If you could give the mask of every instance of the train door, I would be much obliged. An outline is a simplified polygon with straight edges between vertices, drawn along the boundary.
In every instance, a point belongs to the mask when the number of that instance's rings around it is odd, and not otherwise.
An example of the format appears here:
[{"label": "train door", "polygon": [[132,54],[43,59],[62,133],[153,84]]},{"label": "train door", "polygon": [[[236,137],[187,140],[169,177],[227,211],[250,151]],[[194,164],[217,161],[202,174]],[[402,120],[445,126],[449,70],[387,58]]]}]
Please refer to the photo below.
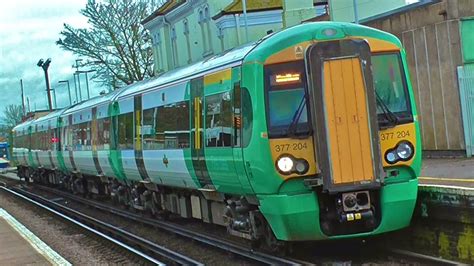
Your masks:
[{"label": "train door", "polygon": [[200,187],[204,189],[214,190],[215,188],[210,178],[205,159],[204,152],[204,132],[203,128],[204,118],[204,83],[203,76],[190,81],[190,99],[191,113],[190,117],[191,127],[191,159],[193,168]]},{"label": "train door", "polygon": [[315,44],[309,48],[306,60],[312,89],[310,89],[312,115],[316,129],[315,138],[317,148],[316,157],[324,179],[324,188],[330,191],[339,191],[375,187],[379,185],[381,172],[380,153],[377,135],[378,129],[375,112],[375,94],[373,86],[370,59],[370,47],[365,41],[345,40],[341,41],[333,41]]},{"label": "train door", "polygon": [[219,191],[233,193],[242,193],[242,187],[234,163],[234,150],[233,146],[234,126],[233,94],[232,71],[233,69],[229,68],[224,70],[212,73],[204,76],[204,93],[203,112],[204,116],[203,123],[203,141],[202,146],[204,150],[206,167],[214,185]]},{"label": "train door", "polygon": [[240,85],[241,79],[241,67],[236,67],[232,69],[233,98],[233,155],[234,163],[236,170],[238,176],[244,193],[253,193],[253,190],[248,179],[248,176],[245,169],[245,163],[243,150],[244,146],[243,139],[243,129],[244,125],[243,112],[243,99],[247,99],[249,97],[243,97],[243,91]]}]

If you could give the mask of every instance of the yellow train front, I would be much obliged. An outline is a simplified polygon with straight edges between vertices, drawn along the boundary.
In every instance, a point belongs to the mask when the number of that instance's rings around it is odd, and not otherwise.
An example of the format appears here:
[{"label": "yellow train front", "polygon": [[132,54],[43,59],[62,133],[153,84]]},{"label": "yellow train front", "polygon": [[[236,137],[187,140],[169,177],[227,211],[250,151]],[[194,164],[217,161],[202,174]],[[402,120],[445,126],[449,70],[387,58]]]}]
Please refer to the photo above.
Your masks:
[{"label": "yellow train front", "polygon": [[408,226],[413,212],[417,193],[417,177],[420,171],[421,159],[420,139],[414,98],[408,74],[405,54],[400,42],[394,35],[359,25],[340,23],[316,23],[297,26],[271,36],[247,55],[243,63],[243,87],[255,89],[254,121],[266,121],[255,125],[251,144],[244,151],[245,160],[258,166],[250,170],[254,190],[258,196],[261,211],[273,230],[277,239],[286,241],[365,236],[395,230]]}]

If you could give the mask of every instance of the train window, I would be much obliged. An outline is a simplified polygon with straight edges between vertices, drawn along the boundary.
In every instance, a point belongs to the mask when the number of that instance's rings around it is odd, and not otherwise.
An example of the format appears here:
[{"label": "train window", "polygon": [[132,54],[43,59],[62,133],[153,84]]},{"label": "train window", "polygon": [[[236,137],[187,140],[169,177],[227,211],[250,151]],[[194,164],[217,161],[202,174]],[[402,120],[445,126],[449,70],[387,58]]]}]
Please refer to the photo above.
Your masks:
[{"label": "train window", "polygon": [[145,110],[143,116],[143,126],[142,128],[144,144],[144,149],[152,149],[156,150],[161,149],[178,149],[189,148],[189,133],[190,129],[189,120],[189,105],[187,101],[180,102]]},{"label": "train window", "polygon": [[118,146],[120,150],[132,149],[134,148],[133,143],[134,145],[134,123],[133,112],[129,112],[131,113],[122,114],[118,116]]},{"label": "train window", "polygon": [[305,89],[304,61],[293,62],[273,65],[265,67],[265,86],[267,94],[267,112],[269,133],[269,137],[284,137],[292,135],[307,135],[310,131],[308,120],[308,110],[306,102],[307,100]]},{"label": "train window", "polygon": [[110,148],[110,118],[106,118],[98,119],[97,124],[97,149],[100,150],[109,150]]},{"label": "train window", "polygon": [[65,126],[63,130],[63,137],[62,139],[63,143],[62,147],[64,151],[68,151],[72,150],[73,144],[73,126],[69,125],[67,126]]},{"label": "train window", "polygon": [[241,97],[241,90],[239,82],[234,83],[234,109],[233,107],[234,115],[234,122],[234,147],[240,147],[241,145],[241,138],[242,122],[242,118]]},{"label": "train window", "polygon": [[252,134],[253,123],[253,119],[252,100],[249,92],[247,88],[243,87],[241,88],[242,94],[241,98],[242,110],[242,145],[243,147],[247,147],[249,145]]},{"label": "train window", "polygon": [[89,122],[84,122],[86,123],[77,124],[72,126],[72,138],[73,150],[80,151],[84,151],[91,150],[91,127],[90,129],[91,123]]},{"label": "train window", "polygon": [[[404,74],[399,53],[382,53],[380,54],[375,54],[371,57],[374,82],[376,93],[378,100],[382,101],[386,107],[400,119],[411,118],[411,113],[409,107],[409,101],[408,92],[404,78]],[[379,103],[377,106],[377,113],[383,118],[383,111],[382,107]]]},{"label": "train window", "polygon": [[142,130],[143,148],[145,150],[155,150],[160,149],[159,145],[157,142],[156,134],[157,112],[157,108],[149,108],[151,109],[144,110],[143,113],[142,127],[141,132]]},{"label": "train window", "polygon": [[219,94],[208,96],[206,98],[206,127],[205,131],[206,147],[227,147],[231,146],[233,121],[233,114],[231,100],[231,96],[230,92],[225,92]]}]

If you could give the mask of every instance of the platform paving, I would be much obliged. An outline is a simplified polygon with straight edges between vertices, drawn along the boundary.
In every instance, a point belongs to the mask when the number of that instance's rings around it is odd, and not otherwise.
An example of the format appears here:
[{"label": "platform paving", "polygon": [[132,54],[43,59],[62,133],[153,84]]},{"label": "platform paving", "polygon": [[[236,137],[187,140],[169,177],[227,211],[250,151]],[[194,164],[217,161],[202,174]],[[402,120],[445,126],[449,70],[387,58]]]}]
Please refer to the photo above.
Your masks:
[{"label": "platform paving", "polygon": [[457,159],[423,159],[422,164],[422,171],[419,180],[420,184],[451,186],[474,188],[474,158],[459,158]]},{"label": "platform paving", "polygon": [[0,265],[71,265],[67,261],[43,242],[30,231],[4,210],[0,208]]}]

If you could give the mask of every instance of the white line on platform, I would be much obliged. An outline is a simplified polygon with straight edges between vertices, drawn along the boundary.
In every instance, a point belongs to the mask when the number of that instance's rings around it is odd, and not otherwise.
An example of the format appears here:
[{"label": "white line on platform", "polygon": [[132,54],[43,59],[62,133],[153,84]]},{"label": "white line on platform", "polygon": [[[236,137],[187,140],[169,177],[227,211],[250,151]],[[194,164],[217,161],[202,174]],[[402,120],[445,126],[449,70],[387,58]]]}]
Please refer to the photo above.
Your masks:
[{"label": "white line on platform", "polygon": [[419,184],[419,186],[426,187],[441,188],[452,189],[465,190],[474,191],[474,188],[466,187],[456,186],[448,185],[430,184]]},{"label": "white line on platform", "polygon": [[0,208],[0,217],[4,218],[11,227],[15,229],[30,245],[42,255],[50,262],[54,265],[73,265],[70,263],[35,235],[28,229],[7,212],[4,209]]},{"label": "white line on platform", "polygon": [[420,176],[419,179],[424,180],[431,180],[444,181],[461,182],[467,182],[474,183],[474,177],[472,178],[450,178],[432,177],[424,177]]}]

